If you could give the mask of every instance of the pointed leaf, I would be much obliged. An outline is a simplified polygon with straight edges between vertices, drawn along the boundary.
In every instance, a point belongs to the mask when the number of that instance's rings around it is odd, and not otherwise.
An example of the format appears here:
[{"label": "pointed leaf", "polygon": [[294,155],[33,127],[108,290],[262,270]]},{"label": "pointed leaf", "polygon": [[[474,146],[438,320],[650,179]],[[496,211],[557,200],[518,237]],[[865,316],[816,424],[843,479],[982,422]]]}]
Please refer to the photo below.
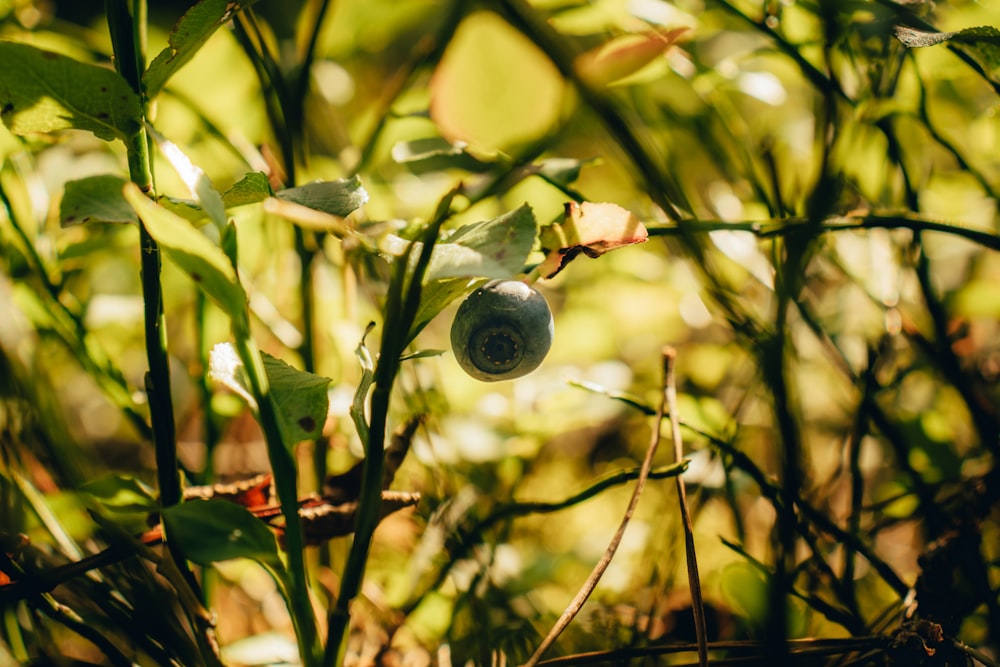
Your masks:
[{"label": "pointed leaf", "polygon": [[138,215],[124,197],[122,190],[127,181],[124,177],[113,175],[98,175],[67,182],[60,205],[60,222],[63,227],[94,222],[121,223],[138,223]]},{"label": "pointed leaf", "polygon": [[544,227],[540,237],[543,248],[547,251],[546,258],[537,270],[542,277],[551,278],[557,274],[573,259],[581,254],[594,258],[617,248],[644,242],[648,239],[648,232],[643,224],[629,211],[615,204],[585,202],[579,205],[573,202],[566,204],[566,214],[563,222]]},{"label": "pointed leaf", "polygon": [[271,395],[274,400],[287,446],[291,446],[304,440],[315,439],[321,435],[326,421],[329,406],[328,389],[331,379],[297,369],[270,355],[262,353]]},{"label": "pointed leaf", "polygon": [[578,179],[580,174],[581,168],[590,161],[567,158],[550,158],[538,163],[537,167],[539,176],[561,187],[568,187]]},{"label": "pointed leaf", "polygon": [[515,210],[492,220],[475,223],[463,226],[443,242],[436,243],[426,277],[427,281],[445,278],[465,276],[507,278],[521,272],[537,233],[537,224],[531,208],[526,204]]},{"label": "pointed leaf", "polygon": [[948,42],[951,47],[967,53],[983,70],[983,74],[995,84],[1000,84],[1000,29],[990,26],[976,26],[953,32],[937,32],[923,31],[899,25],[894,28],[897,39],[910,48],[926,47]]},{"label": "pointed leaf", "polygon": [[158,505],[152,489],[139,480],[130,476],[112,475],[85,483],[80,487],[80,491],[91,496],[107,509],[118,512],[149,512],[157,509]]},{"label": "pointed leaf", "polygon": [[421,301],[415,317],[408,342],[412,341],[426,325],[454,300],[464,294],[477,282],[466,277],[435,280],[425,285],[421,293]]},{"label": "pointed leaf", "polygon": [[210,181],[202,169],[194,164],[178,146],[154,130],[150,130],[150,134],[156,142],[161,152],[168,160],[187,187],[195,202],[215,225],[220,229],[225,226],[227,219],[225,208],[221,195],[215,190]]},{"label": "pointed leaf", "polygon": [[253,172],[247,174],[222,195],[223,203],[227,209],[260,202],[274,194],[266,175],[260,172]]},{"label": "pointed leaf", "polygon": [[200,205],[194,199],[176,197],[167,195],[159,195],[156,200],[159,205],[178,216],[199,227],[203,226],[207,222],[208,217]]},{"label": "pointed leaf", "polygon": [[183,15],[173,29],[168,38],[169,45],[153,59],[143,77],[147,94],[151,99],[157,95],[170,77],[192,58],[215,32],[229,21],[242,9],[253,4],[257,0],[203,0],[196,4]]},{"label": "pointed leaf", "polygon": [[208,375],[211,380],[224,386],[244,399],[253,410],[257,411],[257,403],[249,388],[244,366],[232,344],[228,342],[214,344],[209,354],[209,364]]},{"label": "pointed leaf", "polygon": [[275,194],[279,198],[289,201],[336,216],[345,217],[368,201],[368,194],[362,185],[359,177],[355,176],[349,179],[341,179],[333,181],[321,181],[298,187],[280,190]]},{"label": "pointed leaf", "polygon": [[272,566],[280,563],[275,536],[267,526],[246,509],[236,504],[224,500],[210,499],[185,502],[163,509],[162,514],[166,537],[180,546],[185,556],[193,562],[203,565],[239,558],[249,558]]},{"label": "pointed leaf", "polygon": [[271,197],[264,200],[263,205],[264,212],[281,217],[306,230],[321,233],[330,233],[339,238],[343,238],[351,233],[350,229],[342,217],[328,213],[277,197]]},{"label": "pointed leaf", "polygon": [[467,151],[464,142],[451,142],[439,137],[432,137],[396,143],[391,150],[392,157],[397,163],[405,165],[411,172],[419,174],[450,169],[459,169],[474,173],[481,173],[487,171],[493,166],[491,162],[481,160]]},{"label": "pointed leaf", "polygon": [[196,283],[231,316],[246,312],[247,298],[232,264],[221,249],[185,220],[150,200],[134,184],[128,183],[124,190],[126,198],[137,212],[151,235],[168,258],[189,274]]},{"label": "pointed leaf", "polygon": [[88,130],[103,140],[126,139],[136,134],[141,128],[142,111],[139,98],[122,77],[110,69],[77,61],[71,58],[23,44],[0,40],[0,117],[13,134],[47,133],[65,129]]},{"label": "pointed leaf", "polygon": [[580,76],[592,86],[603,87],[625,78],[639,71],[665,52],[687,28],[683,27],[670,30],[653,30],[639,34],[629,34],[618,36],[601,45],[582,54],[576,58],[574,66]]}]

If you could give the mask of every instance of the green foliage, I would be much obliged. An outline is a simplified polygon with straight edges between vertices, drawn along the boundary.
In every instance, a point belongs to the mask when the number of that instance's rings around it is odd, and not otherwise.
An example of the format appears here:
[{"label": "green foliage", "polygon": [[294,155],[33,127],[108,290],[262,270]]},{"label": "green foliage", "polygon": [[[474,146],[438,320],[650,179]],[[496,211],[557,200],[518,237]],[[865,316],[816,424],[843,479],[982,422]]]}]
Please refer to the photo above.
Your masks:
[{"label": "green foliage", "polygon": [[257,0],[244,0],[236,2],[229,0],[203,0],[193,5],[181,18],[170,33],[168,40],[169,44],[152,61],[143,76],[143,82],[146,94],[151,98],[157,96],[171,76],[192,59],[216,31],[224,26],[241,10],[254,4]]},{"label": "green foliage", "polygon": [[[995,13],[979,3],[816,2],[501,2],[350,0],[195,2],[181,15],[141,1],[110,0],[84,29],[46,12],[71,3],[0,2],[0,567],[0,664],[248,664],[254,641],[292,640],[301,665],[353,664],[378,654],[387,662],[531,665],[560,653],[575,660],[678,662],[854,664],[993,664],[1000,630],[999,306],[998,29]],[[556,323],[525,334],[549,352],[533,373],[506,383],[479,383],[461,371],[448,320],[470,325],[458,303],[490,279],[531,284]],[[673,439],[684,460],[651,456],[661,438]],[[641,504],[621,518],[631,489],[645,488]]]},{"label": "green foliage", "polygon": [[185,502],[163,510],[164,529],[168,539],[176,540],[185,556],[193,562],[204,565],[239,558],[250,558],[268,566],[279,567],[280,563],[275,536],[268,527],[244,508],[224,500],[207,499],[209,500]]},{"label": "green foliage", "polygon": [[0,117],[11,132],[17,135],[52,132],[71,128],[89,131],[104,140],[120,139],[127,140],[139,132],[141,125],[141,110],[139,98],[122,78],[102,67],[78,61],[56,53],[13,42],[0,42],[0,60],[5,64],[0,80]]}]

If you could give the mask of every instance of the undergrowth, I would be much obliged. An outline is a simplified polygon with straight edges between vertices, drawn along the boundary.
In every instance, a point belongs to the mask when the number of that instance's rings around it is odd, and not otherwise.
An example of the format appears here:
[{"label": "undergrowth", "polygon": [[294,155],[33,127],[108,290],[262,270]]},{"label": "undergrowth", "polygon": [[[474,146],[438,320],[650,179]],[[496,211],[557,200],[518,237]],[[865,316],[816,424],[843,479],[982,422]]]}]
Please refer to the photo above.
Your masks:
[{"label": "undergrowth", "polygon": [[[168,4],[107,0],[102,11],[22,0],[0,4],[0,182],[0,664],[649,664],[997,665],[1000,634],[1000,398],[998,189],[1000,185],[1000,35],[989,3],[861,1],[494,2],[374,0]],[[538,371],[508,382],[478,383],[455,364],[448,327],[457,303],[487,279],[518,279],[538,289],[555,313],[555,343]]]}]

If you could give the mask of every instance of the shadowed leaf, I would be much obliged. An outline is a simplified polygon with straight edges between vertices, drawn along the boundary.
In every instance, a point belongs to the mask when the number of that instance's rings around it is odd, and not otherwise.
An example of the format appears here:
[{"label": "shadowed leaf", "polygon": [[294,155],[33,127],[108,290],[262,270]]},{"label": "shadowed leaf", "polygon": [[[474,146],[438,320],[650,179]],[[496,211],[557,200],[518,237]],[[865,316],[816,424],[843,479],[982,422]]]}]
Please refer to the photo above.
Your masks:
[{"label": "shadowed leaf", "polygon": [[138,223],[138,215],[121,193],[126,181],[123,177],[112,175],[99,175],[67,182],[60,205],[60,222],[63,227],[94,222],[119,223]]},{"label": "shadowed leaf", "polygon": [[81,62],[59,54],[39,49],[29,45],[0,41],[0,117],[13,134],[47,133],[67,129],[88,130],[103,140],[126,139],[140,131],[142,112],[139,98],[120,75],[110,69]]}]

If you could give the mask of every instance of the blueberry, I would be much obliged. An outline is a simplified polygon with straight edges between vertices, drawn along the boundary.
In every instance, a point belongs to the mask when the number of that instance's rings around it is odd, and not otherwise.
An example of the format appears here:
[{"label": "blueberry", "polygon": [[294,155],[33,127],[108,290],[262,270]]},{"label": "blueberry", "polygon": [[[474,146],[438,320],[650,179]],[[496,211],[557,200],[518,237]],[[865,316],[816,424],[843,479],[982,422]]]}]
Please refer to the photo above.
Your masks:
[{"label": "blueberry", "polygon": [[451,330],[451,341],[454,354],[461,367],[472,377],[484,381],[507,380],[523,376],[538,367],[550,349],[554,333],[553,317],[547,303],[541,294],[525,283],[514,280],[493,280],[474,290],[458,308]]}]

